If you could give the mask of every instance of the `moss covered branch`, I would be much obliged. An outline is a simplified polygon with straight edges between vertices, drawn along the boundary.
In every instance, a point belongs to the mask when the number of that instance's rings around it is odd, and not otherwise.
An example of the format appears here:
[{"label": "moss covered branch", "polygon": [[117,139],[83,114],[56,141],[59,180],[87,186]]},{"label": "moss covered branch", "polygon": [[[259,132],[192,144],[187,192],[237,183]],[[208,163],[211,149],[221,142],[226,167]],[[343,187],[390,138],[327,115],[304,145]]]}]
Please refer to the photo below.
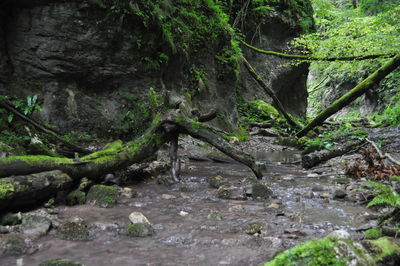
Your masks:
[{"label": "moss covered branch", "polygon": [[282,58],[295,60],[316,61],[345,61],[362,60],[366,60],[380,58],[385,58],[392,57],[395,55],[393,54],[381,54],[367,55],[353,56],[331,57],[317,57],[305,55],[297,55],[289,54],[273,51],[264,50],[253,46],[243,41],[241,41],[244,45],[252,50],[262,54],[277,56]]},{"label": "moss covered branch", "polygon": [[251,168],[258,179],[262,177],[255,164],[254,158],[236,149],[210,128],[195,120],[189,118],[177,110],[168,112],[161,118],[159,117],[154,120],[152,126],[139,139],[123,144],[118,142],[108,145],[102,150],[83,157],[77,160],[61,157],[39,156],[35,155],[25,156],[13,156],[0,159],[0,177],[5,177],[15,175],[25,175],[47,171],[59,170],[67,174],[74,180],[84,177],[92,179],[142,161],[154,154],[162,145],[170,140],[170,133],[165,129],[167,124],[171,124],[176,126],[179,133],[187,134],[207,142],[238,161]]},{"label": "moss covered branch", "polygon": [[368,90],[370,89],[397,68],[400,64],[400,53],[390,60],[380,68],[365,79],[348,92],[328,106],[325,110],[318,114],[309,124],[296,134],[297,137],[302,137],[309,131],[315,127],[321,124],[328,118],[335,113],[343,108],[362,95]]}]

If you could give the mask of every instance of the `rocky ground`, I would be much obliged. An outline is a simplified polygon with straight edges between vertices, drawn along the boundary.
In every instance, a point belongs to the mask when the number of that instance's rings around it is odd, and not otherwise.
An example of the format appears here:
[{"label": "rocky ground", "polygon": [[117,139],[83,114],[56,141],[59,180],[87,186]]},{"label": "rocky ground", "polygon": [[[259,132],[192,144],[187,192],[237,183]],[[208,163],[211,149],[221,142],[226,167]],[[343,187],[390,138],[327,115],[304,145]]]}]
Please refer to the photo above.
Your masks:
[{"label": "rocky ground", "polygon": [[[11,215],[9,225],[0,226],[0,265],[38,265],[47,260],[59,258],[69,259],[85,265],[262,265],[279,252],[307,240],[322,237],[338,230],[348,238],[362,239],[364,231],[376,225],[380,211],[364,207],[373,194],[368,191],[363,179],[351,180],[344,175],[343,162],[353,161],[358,155],[351,154],[336,158],[310,170],[301,169],[299,152],[291,148],[274,144],[274,138],[253,136],[250,142],[235,144],[240,148],[254,155],[264,170],[264,179],[259,182],[246,167],[233,162],[205,144],[188,137],[180,140],[180,154],[182,158],[182,181],[175,184],[168,184],[168,171],[142,181],[127,185],[115,185],[104,192],[97,192],[100,198],[92,197],[94,188],[81,198],[82,193],[75,197],[74,203],[83,203],[73,206],[58,205],[57,200],[35,210]],[[157,161],[149,166],[148,173],[155,175],[154,168],[163,169],[166,159],[164,150]],[[124,176],[118,173],[108,176],[108,185],[119,182]]]}]

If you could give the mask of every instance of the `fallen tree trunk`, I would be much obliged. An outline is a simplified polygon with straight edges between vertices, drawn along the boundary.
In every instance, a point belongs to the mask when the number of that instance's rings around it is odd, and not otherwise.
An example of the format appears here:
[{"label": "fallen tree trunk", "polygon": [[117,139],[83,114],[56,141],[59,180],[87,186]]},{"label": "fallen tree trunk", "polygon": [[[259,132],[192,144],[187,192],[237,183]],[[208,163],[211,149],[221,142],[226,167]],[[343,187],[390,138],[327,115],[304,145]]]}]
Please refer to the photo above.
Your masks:
[{"label": "fallen tree trunk", "polygon": [[339,147],[337,147],[332,150],[324,150],[318,151],[308,154],[302,156],[302,167],[308,169],[328,160],[336,157],[341,156],[349,152],[358,148],[363,142],[364,141],[354,141],[356,142],[352,142],[346,143],[346,144]]},{"label": "fallen tree trunk", "polygon": [[365,79],[348,92],[341,97],[335,101],[330,105],[315,118],[309,124],[296,134],[297,137],[302,137],[308,132],[316,126],[322,124],[325,120],[338,111],[349,104],[377,84],[384,78],[393,71],[400,65],[400,53],[390,60],[380,68]]},{"label": "fallen tree trunk", "polygon": [[45,172],[35,174],[19,176],[14,176],[0,179],[0,211],[21,207],[28,207],[41,202],[56,194],[59,191],[70,189],[74,183],[72,178],[66,174],[58,170]]},{"label": "fallen tree trunk", "polygon": [[249,167],[258,179],[262,178],[262,175],[254,161],[253,157],[238,150],[233,147],[223,138],[216,133],[209,127],[180,113],[179,110],[173,110],[164,115],[162,119],[158,118],[153,121],[153,125],[148,129],[146,133],[137,140],[129,142],[124,145],[118,142],[109,146],[102,150],[83,157],[79,159],[73,159],[61,157],[39,156],[13,156],[0,159],[0,177],[5,177],[15,175],[27,175],[46,171],[59,170],[67,174],[74,180],[84,177],[92,179],[142,161],[154,154],[163,144],[171,140],[171,136],[165,127],[168,125],[176,126],[178,133],[188,134],[212,145],[227,155]]}]

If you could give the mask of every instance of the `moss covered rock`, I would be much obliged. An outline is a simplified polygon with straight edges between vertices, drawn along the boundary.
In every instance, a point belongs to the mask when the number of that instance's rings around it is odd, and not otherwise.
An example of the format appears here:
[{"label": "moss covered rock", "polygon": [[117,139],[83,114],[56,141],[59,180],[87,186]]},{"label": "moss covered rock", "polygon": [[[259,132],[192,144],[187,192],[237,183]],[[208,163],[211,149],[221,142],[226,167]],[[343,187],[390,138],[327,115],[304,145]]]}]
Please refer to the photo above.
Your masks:
[{"label": "moss covered rock", "polygon": [[32,215],[24,215],[21,226],[20,225],[20,230],[25,234],[37,236],[42,236],[47,234],[50,229],[52,224],[51,220],[47,218],[42,216]]},{"label": "moss covered rock", "polygon": [[217,189],[223,185],[226,185],[228,183],[226,178],[223,177],[219,175],[216,176],[212,177],[211,177],[207,179],[208,184],[213,188],[217,188]]},{"label": "moss covered rock", "polygon": [[152,225],[148,223],[136,223],[134,224],[129,224],[126,229],[126,234],[131,237],[144,237],[153,235],[155,232],[155,231]]},{"label": "moss covered rock", "polygon": [[265,185],[260,183],[256,183],[252,185],[252,195],[253,199],[258,200],[263,200],[267,199],[272,195],[272,191]]},{"label": "moss covered rock", "polygon": [[67,259],[53,259],[42,262],[38,265],[41,266],[84,266],[83,264],[75,262],[71,260]]},{"label": "moss covered rock", "polygon": [[15,225],[21,223],[21,217],[17,214],[11,213],[7,213],[2,216],[1,215],[0,221],[0,225]]},{"label": "moss covered rock", "polygon": [[58,237],[68,240],[78,240],[82,241],[89,240],[89,231],[86,226],[79,224],[75,222],[67,222],[63,224],[58,228],[57,233]]},{"label": "moss covered rock", "polygon": [[251,115],[257,118],[264,120],[268,120],[277,118],[279,116],[279,112],[276,109],[276,108],[262,100],[253,100],[248,103],[248,109]]},{"label": "moss covered rock", "polygon": [[0,248],[2,252],[2,253],[15,256],[24,254],[28,251],[29,247],[26,243],[22,237],[16,236],[12,235],[14,236],[10,236],[1,244]]},{"label": "moss covered rock", "polygon": [[101,185],[93,185],[90,189],[87,196],[87,202],[93,204],[106,208],[114,206],[116,204],[118,196],[118,192],[117,188],[109,186]]},{"label": "moss covered rock", "polygon": [[376,240],[364,241],[356,241],[331,238],[322,238],[302,243],[277,255],[273,260],[265,264],[266,266],[281,265],[339,265],[399,265],[396,263],[400,262],[400,245],[388,238],[381,238]]},{"label": "moss covered rock", "polygon": [[69,206],[71,206],[83,204],[86,202],[86,195],[83,191],[77,190],[75,190],[71,192],[66,196],[66,204]]}]

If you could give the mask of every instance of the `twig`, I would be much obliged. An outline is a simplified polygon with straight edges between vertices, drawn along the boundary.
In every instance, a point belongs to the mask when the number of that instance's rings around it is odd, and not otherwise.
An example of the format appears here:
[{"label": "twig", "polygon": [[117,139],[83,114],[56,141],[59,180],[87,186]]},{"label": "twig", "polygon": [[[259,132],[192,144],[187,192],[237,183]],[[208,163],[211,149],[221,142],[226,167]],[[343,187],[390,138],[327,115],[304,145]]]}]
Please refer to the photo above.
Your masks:
[{"label": "twig", "polygon": [[371,140],[370,141],[367,137],[366,140],[366,141],[370,143],[376,150],[381,159],[385,159],[386,158],[395,164],[400,165],[400,162],[395,159],[388,153],[382,152],[378,147],[376,143]]}]

